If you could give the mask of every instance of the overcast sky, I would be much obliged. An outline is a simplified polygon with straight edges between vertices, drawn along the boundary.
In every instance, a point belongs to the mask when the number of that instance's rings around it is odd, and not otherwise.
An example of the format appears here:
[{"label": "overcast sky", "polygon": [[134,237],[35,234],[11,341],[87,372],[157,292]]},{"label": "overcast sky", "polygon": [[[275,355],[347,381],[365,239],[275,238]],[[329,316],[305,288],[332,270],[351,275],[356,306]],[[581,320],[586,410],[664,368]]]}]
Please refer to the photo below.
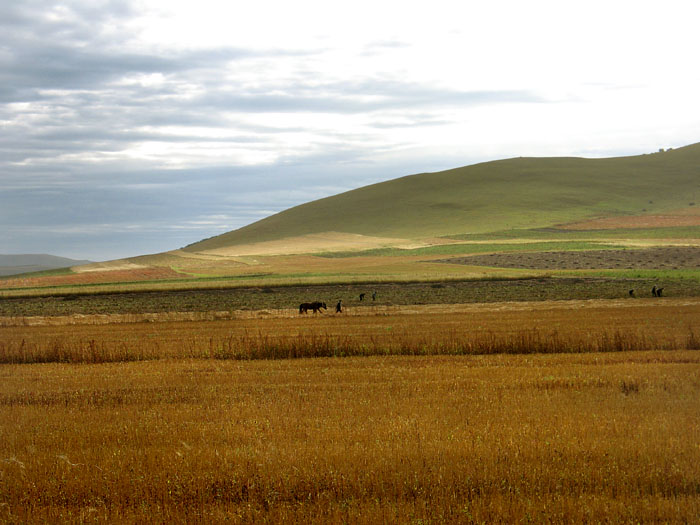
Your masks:
[{"label": "overcast sky", "polygon": [[82,259],[104,260],[169,250],[240,227],[297,204],[400,176],[516,156],[605,156],[638,154],[700,142],[699,8],[694,1],[440,1],[304,1],[118,0],[66,1],[23,0],[0,2],[0,253],[46,253]]}]

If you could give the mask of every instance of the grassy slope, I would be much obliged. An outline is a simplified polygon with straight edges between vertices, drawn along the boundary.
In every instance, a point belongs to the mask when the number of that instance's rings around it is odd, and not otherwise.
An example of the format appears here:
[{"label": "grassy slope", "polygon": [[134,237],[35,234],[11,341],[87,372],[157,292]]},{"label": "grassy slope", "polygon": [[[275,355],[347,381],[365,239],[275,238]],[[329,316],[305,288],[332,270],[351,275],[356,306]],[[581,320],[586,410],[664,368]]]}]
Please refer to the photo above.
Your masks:
[{"label": "grassy slope", "polygon": [[700,194],[700,143],[662,153],[605,159],[559,158],[517,158],[478,164],[437,173],[418,174],[368,186],[292,208],[237,230],[190,245],[186,250],[197,251],[327,231],[335,231],[380,236],[411,238],[493,232],[515,228],[540,228],[590,217],[659,212],[686,206]]}]

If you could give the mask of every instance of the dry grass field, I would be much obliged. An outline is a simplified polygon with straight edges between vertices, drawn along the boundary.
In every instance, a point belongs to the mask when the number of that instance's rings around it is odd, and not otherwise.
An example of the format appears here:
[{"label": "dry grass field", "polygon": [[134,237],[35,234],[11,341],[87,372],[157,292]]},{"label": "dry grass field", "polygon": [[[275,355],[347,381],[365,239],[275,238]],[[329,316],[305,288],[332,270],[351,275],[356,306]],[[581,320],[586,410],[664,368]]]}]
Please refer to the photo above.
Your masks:
[{"label": "dry grass field", "polygon": [[0,318],[0,363],[25,364],[48,362],[91,363],[193,358],[214,359],[265,359],[386,355],[429,355],[567,353],[643,350],[700,349],[700,298],[661,299],[512,302],[485,304],[386,306],[347,309],[341,314],[334,314],[332,303],[327,313],[301,315],[295,309],[147,314],[81,315],[52,317]]},{"label": "dry grass field", "polygon": [[700,355],[692,350],[540,356],[390,357],[256,361],[171,360],[93,365],[3,366],[0,519],[7,523],[50,522],[171,523],[528,523],[691,523],[700,515]]},{"label": "dry grass field", "polygon": [[530,523],[691,523],[700,512],[700,300],[693,298],[407,306],[302,316],[291,310],[226,312],[227,318],[168,314],[34,318],[35,325],[0,326],[0,521],[7,523],[65,522],[82,523]]}]

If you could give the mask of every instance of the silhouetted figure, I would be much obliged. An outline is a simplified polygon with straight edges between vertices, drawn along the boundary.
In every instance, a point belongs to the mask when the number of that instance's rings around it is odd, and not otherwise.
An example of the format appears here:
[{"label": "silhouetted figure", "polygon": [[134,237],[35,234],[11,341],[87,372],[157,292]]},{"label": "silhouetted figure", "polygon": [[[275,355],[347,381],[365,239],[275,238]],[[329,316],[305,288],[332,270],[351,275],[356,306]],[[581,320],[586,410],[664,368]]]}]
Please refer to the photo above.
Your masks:
[{"label": "silhouetted figure", "polygon": [[657,297],[661,297],[662,295],[663,288],[658,288],[656,291]]},{"label": "silhouetted figure", "polygon": [[377,292],[375,291],[373,291],[372,296],[372,300],[374,301],[376,300]]},{"label": "silhouetted figure", "polygon": [[651,291],[653,297],[657,297],[657,290],[655,286],[654,285]]},{"label": "silhouetted figure", "polygon": [[629,292],[629,296],[631,297],[635,297],[634,290],[635,289],[630,289]]},{"label": "silhouetted figure", "polygon": [[342,311],[342,300],[339,300],[336,306],[336,313],[341,313]]},{"label": "silhouetted figure", "polygon": [[361,293],[359,296],[359,300],[362,301],[363,301],[364,298],[366,294],[365,293]]}]

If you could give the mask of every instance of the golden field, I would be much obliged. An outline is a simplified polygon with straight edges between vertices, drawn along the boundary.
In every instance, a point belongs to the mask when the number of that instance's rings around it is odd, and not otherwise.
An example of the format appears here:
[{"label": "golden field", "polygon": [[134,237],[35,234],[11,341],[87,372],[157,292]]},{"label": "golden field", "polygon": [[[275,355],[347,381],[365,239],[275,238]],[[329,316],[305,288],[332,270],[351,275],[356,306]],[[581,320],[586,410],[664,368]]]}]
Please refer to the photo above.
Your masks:
[{"label": "golden field", "polygon": [[640,350],[700,349],[700,298],[664,298],[627,300],[585,300],[362,307],[345,309],[342,314],[333,314],[333,303],[325,313],[300,315],[296,309],[276,309],[252,311],[180,312],[0,318],[0,363],[36,363],[45,362],[90,363],[192,358],[259,359],[385,355],[432,355],[556,353]]},{"label": "golden field", "polygon": [[577,301],[393,307],[302,317],[292,311],[228,312],[188,321],[186,313],[146,317],[67,317],[63,319],[5,319],[0,330],[0,432],[0,521],[8,523],[49,522],[170,523],[592,523],[692,523],[700,513],[700,300],[663,299],[659,301]]}]

